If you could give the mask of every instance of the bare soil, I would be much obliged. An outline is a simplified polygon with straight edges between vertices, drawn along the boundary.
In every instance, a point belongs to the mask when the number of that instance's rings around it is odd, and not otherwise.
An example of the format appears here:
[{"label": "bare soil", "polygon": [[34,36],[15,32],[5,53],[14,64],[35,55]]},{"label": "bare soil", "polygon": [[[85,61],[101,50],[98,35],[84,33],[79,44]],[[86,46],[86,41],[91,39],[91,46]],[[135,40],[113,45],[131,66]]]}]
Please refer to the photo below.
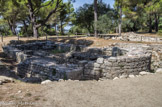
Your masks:
[{"label": "bare soil", "polygon": [[[17,81],[14,83],[10,83],[0,86],[0,103],[2,107],[13,107],[17,105],[19,106],[17,107],[30,107],[28,106],[37,107],[161,107],[162,105],[162,90],[161,92],[162,86],[162,74],[152,74],[154,75],[150,75],[139,77],[127,79],[114,80],[96,81],[73,81],[57,82],[53,82],[45,85],[24,83]],[[1,104],[2,102],[9,103],[7,106],[3,104]],[[13,102],[11,103],[8,102]]]},{"label": "bare soil", "polygon": [[[162,86],[162,74],[152,74],[154,75],[149,75],[127,79],[112,80],[98,81],[71,81],[53,82],[45,85],[26,83],[20,81],[15,79],[15,83],[7,83],[3,85],[0,85],[0,107],[162,107],[162,90],[161,92]],[[91,37],[73,38],[68,39],[66,38],[59,39],[57,40],[56,37],[50,37],[50,39],[68,43],[69,42],[77,43],[78,39],[83,39],[88,41],[94,41],[89,46],[95,46],[100,47],[113,44],[114,43],[122,42],[124,41],[108,40],[100,39]],[[16,66],[16,62],[4,55],[2,51],[0,53],[0,59],[4,64],[3,69],[0,69],[0,72],[7,72],[10,70],[14,70],[15,66]],[[4,38],[5,44],[11,40],[16,40],[16,37],[10,37],[8,38]],[[27,38],[21,38],[21,40],[28,40]],[[39,39],[43,40],[46,38],[41,38]],[[29,40],[35,40],[34,38]]]}]

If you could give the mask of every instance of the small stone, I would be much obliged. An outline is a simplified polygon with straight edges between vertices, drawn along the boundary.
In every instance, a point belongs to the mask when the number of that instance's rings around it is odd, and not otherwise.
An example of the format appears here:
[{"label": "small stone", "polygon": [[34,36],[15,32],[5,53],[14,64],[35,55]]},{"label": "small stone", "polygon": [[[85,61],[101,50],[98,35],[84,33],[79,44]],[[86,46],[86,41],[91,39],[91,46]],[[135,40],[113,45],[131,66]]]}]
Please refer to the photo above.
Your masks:
[{"label": "small stone", "polygon": [[104,81],[106,79],[101,78],[100,77],[98,81]]},{"label": "small stone", "polygon": [[98,58],[97,61],[97,63],[102,64],[104,61],[104,59],[102,58]]},{"label": "small stone", "polygon": [[121,79],[126,78],[127,78],[127,75],[121,75],[119,78]]},{"label": "small stone", "polygon": [[120,78],[116,77],[112,80],[116,80]]},{"label": "small stone", "polygon": [[136,75],[136,77],[141,77],[141,75]]},{"label": "small stone", "polygon": [[3,76],[0,76],[0,81],[3,83],[11,83],[15,81],[11,78]]},{"label": "small stone", "polygon": [[162,68],[158,68],[156,71],[156,73],[162,73]]},{"label": "small stone", "polygon": [[73,81],[70,79],[68,79],[68,81]]},{"label": "small stone", "polygon": [[18,94],[22,92],[20,89],[17,93],[18,93]]},{"label": "small stone", "polygon": [[57,80],[60,82],[61,82],[65,81],[62,79]]},{"label": "small stone", "polygon": [[4,82],[0,81],[0,85],[3,85],[3,83]]},{"label": "small stone", "polygon": [[144,71],[143,71],[138,74],[143,75],[147,75],[151,73]]},{"label": "small stone", "polygon": [[136,76],[132,75],[129,75],[129,78],[134,78]]},{"label": "small stone", "polygon": [[50,80],[44,80],[46,81],[42,81],[41,84],[47,84],[53,82]]}]

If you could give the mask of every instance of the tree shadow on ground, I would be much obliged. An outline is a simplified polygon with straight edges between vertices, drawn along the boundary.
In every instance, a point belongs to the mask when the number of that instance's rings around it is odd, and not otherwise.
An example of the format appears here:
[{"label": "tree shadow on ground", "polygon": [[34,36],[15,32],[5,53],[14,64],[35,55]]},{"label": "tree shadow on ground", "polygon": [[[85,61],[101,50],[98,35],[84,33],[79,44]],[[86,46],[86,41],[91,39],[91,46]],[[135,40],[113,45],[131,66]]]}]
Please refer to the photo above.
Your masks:
[{"label": "tree shadow on ground", "polygon": [[15,61],[8,57],[7,56],[7,55],[2,52],[0,52],[0,75],[3,76],[11,77],[17,79],[18,79],[18,75],[17,77],[16,72],[14,72],[14,70],[16,67]]}]

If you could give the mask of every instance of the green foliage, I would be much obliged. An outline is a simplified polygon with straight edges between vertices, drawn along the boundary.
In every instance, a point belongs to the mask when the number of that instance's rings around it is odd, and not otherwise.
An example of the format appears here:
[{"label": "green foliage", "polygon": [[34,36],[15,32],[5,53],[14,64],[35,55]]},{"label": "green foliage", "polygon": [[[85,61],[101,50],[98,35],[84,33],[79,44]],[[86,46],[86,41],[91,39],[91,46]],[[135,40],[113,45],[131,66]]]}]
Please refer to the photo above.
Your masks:
[{"label": "green foliage", "polygon": [[[0,0],[0,32],[4,35],[16,35],[16,30],[19,26],[20,30],[19,35],[22,36],[33,36],[33,26],[37,26],[38,31],[39,35],[46,35],[44,34],[52,35],[56,34],[56,31],[60,33],[60,34],[64,34],[64,30],[65,26],[69,25],[73,25],[69,32],[72,33],[94,33],[94,4],[85,4],[78,8],[74,13],[74,8],[71,2],[74,0],[70,0],[64,4],[63,0],[59,0],[60,4],[58,5],[57,12],[51,14],[49,18],[46,17],[53,11],[56,6],[56,0]],[[162,32],[162,0],[115,0],[114,9],[111,9],[110,6],[105,3],[101,2],[103,0],[98,0],[98,17],[97,28],[100,33],[106,33],[115,32],[115,28],[117,27],[119,22],[118,20],[121,16],[119,11],[122,7],[122,32],[137,31],[155,31],[161,34]],[[35,21],[31,18],[29,10],[29,1],[31,1],[33,9],[33,14]]]},{"label": "green foliage", "polygon": [[[70,32],[74,32],[77,33],[75,32],[82,33],[86,33],[84,32],[89,33],[87,32],[92,33],[94,32],[94,5],[92,4],[84,4],[83,6],[79,7],[77,11],[75,13],[76,20],[72,21],[75,26],[70,29]],[[98,13],[97,13],[99,17],[109,12],[110,11],[114,10],[110,8],[110,6],[104,3],[99,1],[98,6]]]},{"label": "green foliage", "polygon": [[111,31],[115,31],[115,26],[117,26],[116,23],[116,19],[112,16],[114,16],[114,12],[112,11],[111,11],[106,14],[99,17],[97,24],[97,28],[100,33],[110,33]]},{"label": "green foliage", "polygon": [[[124,31],[142,31],[146,32],[147,31],[151,32],[153,30],[157,30],[155,31],[159,30],[157,28],[160,15],[161,17],[162,9],[162,0],[115,0],[115,4],[114,6],[117,11],[119,11],[119,7],[121,7],[123,12],[123,16],[122,29]],[[119,15],[118,16],[119,18]]]},{"label": "green foliage", "polygon": [[0,33],[3,35],[11,35],[11,33],[9,29],[9,27],[6,21],[2,19],[0,19]]},{"label": "green foliage", "polygon": [[159,30],[158,32],[161,36],[162,32],[162,17],[160,17],[159,22]]},{"label": "green foliage", "polygon": [[71,27],[71,29],[69,31],[69,33],[74,34],[77,32],[78,33],[87,33],[89,31],[85,28],[81,28],[80,26],[75,26]]}]

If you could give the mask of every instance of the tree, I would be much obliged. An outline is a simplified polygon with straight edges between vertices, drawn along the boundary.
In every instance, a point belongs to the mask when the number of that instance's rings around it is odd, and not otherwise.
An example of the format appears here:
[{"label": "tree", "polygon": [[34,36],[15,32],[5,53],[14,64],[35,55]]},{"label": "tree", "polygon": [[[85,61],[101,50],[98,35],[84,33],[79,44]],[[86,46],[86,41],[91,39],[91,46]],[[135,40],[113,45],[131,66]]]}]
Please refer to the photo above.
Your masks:
[{"label": "tree", "polygon": [[116,12],[112,10],[110,11],[108,11],[107,14],[105,14],[99,17],[97,24],[97,28],[100,33],[109,33],[115,31],[115,28],[117,24]]},{"label": "tree", "polygon": [[152,23],[154,18],[155,22],[155,31],[158,32],[158,27],[160,15],[162,12],[162,6],[161,8],[162,4],[162,0],[152,0],[148,2],[147,3],[145,7],[145,10],[147,13],[149,17],[149,27],[150,25],[149,30],[150,34],[152,31]]},{"label": "tree", "polygon": [[16,25],[17,17],[19,13],[19,11],[18,6],[14,6],[16,5],[12,2],[14,1],[9,0],[3,1],[5,0],[1,0],[0,3],[1,7],[0,12],[1,10],[0,14],[4,20],[6,20],[10,28],[10,30],[11,30],[13,35],[16,35],[16,31],[15,28],[16,30]]},{"label": "tree", "polygon": [[97,0],[94,0],[94,30],[95,34],[94,32],[95,37],[97,37],[97,17],[98,19],[97,14]]},{"label": "tree", "polygon": [[[30,16],[30,20],[32,24],[33,29],[33,33],[34,37],[38,38],[38,28],[39,28],[44,25],[46,24],[46,23],[52,15],[58,11],[59,7],[59,4],[63,1],[61,0],[47,0],[49,1],[42,0],[38,1],[34,0],[36,1],[32,0],[34,1],[30,0],[27,0],[27,5],[29,12]],[[49,13],[48,11],[48,15],[43,19],[39,20],[36,16],[36,14],[38,14],[40,9],[45,7],[49,6],[54,7]]]},{"label": "tree", "polygon": [[76,13],[75,17],[76,15],[76,21],[73,21],[73,23],[75,26],[79,26],[79,27],[84,29],[84,28],[88,30],[88,32],[92,33],[94,30],[94,23],[93,25],[94,21],[93,23],[94,20],[93,15],[94,17],[93,9],[93,5],[89,4],[85,4],[81,7],[78,7],[80,8],[76,11],[75,15]]},{"label": "tree", "polygon": [[[133,31],[137,31],[139,30],[144,31],[142,30],[149,31],[151,34],[152,30],[155,30],[157,32],[159,28],[158,27],[160,15],[162,12],[162,8],[161,3],[162,5],[162,0],[138,0],[134,1],[130,0],[123,0],[123,8],[122,10],[124,15],[124,19],[125,21],[127,20],[133,25],[131,29],[129,30]],[[127,25],[129,24],[128,22]]]},{"label": "tree", "polygon": [[162,16],[159,20],[159,24],[158,28],[159,26],[159,31],[158,31],[161,35],[162,33]]},{"label": "tree", "polygon": [[9,30],[10,32],[9,27],[7,21],[6,21],[2,19],[0,19],[0,34],[2,35],[6,35],[10,34]]},{"label": "tree", "polygon": [[74,9],[72,4],[70,3],[72,2],[70,2],[62,4],[64,5],[61,11],[60,12],[59,16],[60,22],[61,33],[63,36],[64,32],[64,25],[65,27],[68,23],[69,25],[69,21],[70,23],[73,19],[74,21]]},{"label": "tree", "polygon": [[[79,7],[77,11],[75,13],[75,19],[77,20],[72,21],[72,24],[78,27],[72,27],[75,28],[87,29],[83,31],[89,30],[88,31],[88,33],[94,33],[94,7],[93,5],[95,4],[84,4],[83,6]],[[112,10],[109,5],[106,4],[100,1],[98,1],[98,7],[97,11],[98,9],[97,14],[99,18],[101,16]]]}]

